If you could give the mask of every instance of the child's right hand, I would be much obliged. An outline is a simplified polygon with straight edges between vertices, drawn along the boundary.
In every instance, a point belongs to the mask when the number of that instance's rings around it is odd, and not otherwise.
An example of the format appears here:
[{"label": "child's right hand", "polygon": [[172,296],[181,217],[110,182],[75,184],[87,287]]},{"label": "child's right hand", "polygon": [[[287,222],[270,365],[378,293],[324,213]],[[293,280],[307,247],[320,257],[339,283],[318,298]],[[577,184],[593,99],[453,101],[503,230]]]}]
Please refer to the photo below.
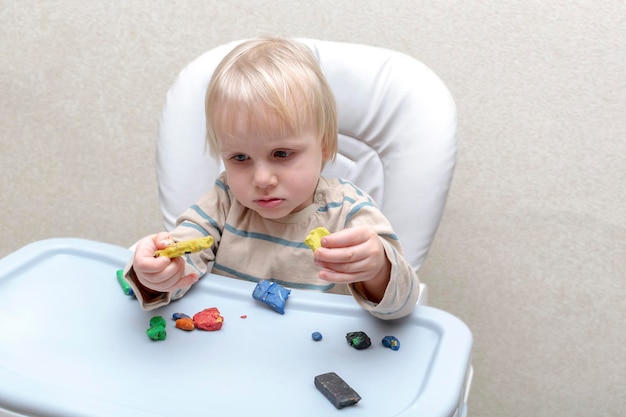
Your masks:
[{"label": "child's right hand", "polygon": [[154,257],[154,251],[163,249],[173,242],[173,240],[169,233],[161,232],[155,235],[148,236],[139,241],[136,248],[133,260],[133,268],[137,277],[141,284],[150,289],[161,292],[171,292],[181,288],[187,287],[197,282],[199,278],[197,274],[193,273],[183,276],[185,267],[185,260],[181,257],[171,259],[165,256]]}]

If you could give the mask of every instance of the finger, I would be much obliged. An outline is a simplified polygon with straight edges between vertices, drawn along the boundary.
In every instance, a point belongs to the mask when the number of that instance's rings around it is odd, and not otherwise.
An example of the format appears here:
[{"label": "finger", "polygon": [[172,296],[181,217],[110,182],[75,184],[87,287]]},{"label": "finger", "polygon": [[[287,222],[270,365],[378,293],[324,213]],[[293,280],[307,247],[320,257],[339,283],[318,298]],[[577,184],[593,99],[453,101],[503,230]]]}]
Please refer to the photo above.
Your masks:
[{"label": "finger", "polygon": [[192,285],[196,283],[200,277],[195,273],[191,273],[181,278],[174,277],[170,280],[164,282],[159,285],[157,291],[164,292],[172,292],[181,288],[187,287]]},{"label": "finger", "polygon": [[174,241],[170,233],[166,232],[159,232],[159,233],[155,235],[154,240],[157,249],[163,249],[175,242]]},{"label": "finger", "polygon": [[366,228],[357,227],[353,228],[344,229],[340,231],[323,237],[321,241],[322,243],[322,247],[329,248],[338,248],[357,245],[367,240],[369,235]]},{"label": "finger", "polygon": [[333,272],[345,274],[358,274],[369,271],[372,267],[372,263],[367,259],[363,259],[358,261],[350,262],[316,262],[316,265],[322,269],[328,270]]},{"label": "finger", "polygon": [[139,255],[143,257],[153,253],[156,248],[155,244],[154,239],[156,235],[152,235],[144,238],[139,241],[136,246],[135,251],[135,256]]},{"label": "finger", "polygon": [[135,253],[141,255],[142,257],[153,256],[155,251],[159,249],[163,249],[174,242],[170,235],[166,232],[160,232],[160,233],[153,235],[148,236],[140,240],[137,244],[135,249]]},{"label": "finger", "polygon": [[198,282],[199,278],[198,274],[196,273],[191,273],[181,278],[177,285],[177,287],[185,287],[190,286]]},{"label": "finger", "polygon": [[335,283],[340,284],[347,284],[356,282],[363,281],[363,275],[360,273],[355,274],[353,273],[347,273],[326,269],[322,269],[319,273],[319,278],[326,281]]},{"label": "finger", "polygon": [[153,255],[153,251],[141,249],[135,253],[133,264],[135,270],[147,274],[151,274],[158,273],[168,268],[177,268],[177,264],[168,258],[166,257],[159,257],[155,258]]},{"label": "finger", "polygon": [[160,283],[168,281],[177,280],[181,277],[184,271],[185,265],[185,261],[181,258],[174,258],[167,264],[165,268],[155,272],[154,275],[155,282]]},{"label": "finger", "polygon": [[363,244],[345,247],[331,248],[321,248],[317,249],[314,255],[315,262],[317,263],[321,262],[329,264],[341,264],[361,261],[367,257],[367,246]]},{"label": "finger", "polygon": [[152,280],[145,284],[148,287],[156,291],[163,292],[167,292],[174,288],[179,287],[178,283],[180,282],[180,278],[177,274],[176,276],[167,277],[167,279],[161,276],[156,280],[150,277],[144,277],[145,279]]}]

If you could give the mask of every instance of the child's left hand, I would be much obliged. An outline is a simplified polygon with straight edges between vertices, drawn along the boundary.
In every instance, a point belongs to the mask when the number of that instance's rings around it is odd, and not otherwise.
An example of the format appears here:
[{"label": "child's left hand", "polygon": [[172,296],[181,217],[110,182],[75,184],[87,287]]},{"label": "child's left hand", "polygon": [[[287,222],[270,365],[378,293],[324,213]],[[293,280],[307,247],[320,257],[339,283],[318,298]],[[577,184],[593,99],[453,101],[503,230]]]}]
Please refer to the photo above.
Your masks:
[{"label": "child's left hand", "polygon": [[331,282],[347,284],[361,282],[370,300],[377,302],[382,298],[387,285],[389,281],[391,266],[387,258],[381,241],[374,229],[368,226],[361,226],[350,228],[322,237],[322,247],[316,250],[314,256],[316,265],[321,268],[319,275],[321,279]]}]

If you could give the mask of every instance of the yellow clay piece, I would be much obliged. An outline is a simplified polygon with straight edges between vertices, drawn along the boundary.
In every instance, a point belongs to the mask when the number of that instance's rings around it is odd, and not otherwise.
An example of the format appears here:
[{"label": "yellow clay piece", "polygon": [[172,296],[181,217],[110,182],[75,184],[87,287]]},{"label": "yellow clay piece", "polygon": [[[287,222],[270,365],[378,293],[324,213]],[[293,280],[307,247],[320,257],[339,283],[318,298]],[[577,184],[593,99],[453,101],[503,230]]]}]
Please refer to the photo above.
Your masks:
[{"label": "yellow clay piece", "polygon": [[306,238],[304,242],[308,246],[314,251],[322,246],[321,243],[321,238],[331,233],[324,227],[319,227],[310,231],[309,235]]},{"label": "yellow clay piece", "polygon": [[205,237],[178,242],[171,244],[164,249],[155,251],[154,257],[165,256],[172,258],[179,257],[183,255],[198,252],[202,250],[211,248],[213,244],[214,240],[212,236]]}]

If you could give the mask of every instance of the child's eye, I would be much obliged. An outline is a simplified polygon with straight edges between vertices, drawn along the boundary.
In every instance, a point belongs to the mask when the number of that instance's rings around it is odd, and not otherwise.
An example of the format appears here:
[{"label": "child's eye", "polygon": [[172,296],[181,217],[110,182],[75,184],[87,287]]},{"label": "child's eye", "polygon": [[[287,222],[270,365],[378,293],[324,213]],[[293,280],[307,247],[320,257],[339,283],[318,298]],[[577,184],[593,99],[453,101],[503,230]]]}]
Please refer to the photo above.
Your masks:
[{"label": "child's eye", "polygon": [[279,158],[285,158],[289,157],[292,153],[291,151],[281,150],[277,150],[275,151],[274,152],[274,157]]},{"label": "child's eye", "polygon": [[231,159],[237,162],[242,162],[248,159],[247,155],[243,154],[236,154],[231,157]]}]

